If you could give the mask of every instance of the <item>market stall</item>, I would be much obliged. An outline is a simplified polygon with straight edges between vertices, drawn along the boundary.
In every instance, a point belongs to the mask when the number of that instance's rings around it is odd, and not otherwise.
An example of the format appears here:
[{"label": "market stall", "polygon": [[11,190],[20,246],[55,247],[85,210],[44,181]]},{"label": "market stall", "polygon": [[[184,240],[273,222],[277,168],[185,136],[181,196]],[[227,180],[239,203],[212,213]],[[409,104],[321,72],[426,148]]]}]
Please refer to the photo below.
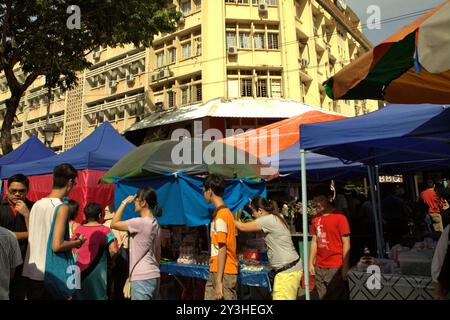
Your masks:
[{"label": "market stall", "polygon": [[36,201],[49,194],[52,188],[52,173],[55,166],[64,163],[68,163],[74,166],[78,171],[78,179],[77,184],[69,196],[80,204],[80,210],[77,219],[80,223],[84,218],[83,209],[86,204],[90,202],[97,202],[104,208],[113,201],[113,194],[114,190],[113,186],[101,184],[99,182],[104,173],[126,154],[136,147],[124,138],[107,122],[101,125],[92,133],[74,147],[62,153],[31,162],[9,164],[2,167],[2,178],[7,178],[15,174],[22,173],[29,177],[30,183],[30,189],[28,194],[29,200]]},{"label": "market stall", "polygon": [[[135,194],[141,187],[150,186],[156,191],[163,214],[156,219],[163,228],[163,237],[161,270],[164,275],[162,279],[162,292],[168,294],[171,290],[166,290],[167,286],[173,285],[173,277],[182,288],[181,298],[203,297],[202,289],[209,274],[209,226],[214,208],[205,202],[202,190],[205,173],[216,173],[228,178],[223,198],[229,209],[235,214],[248,204],[248,199],[260,196],[266,196],[266,182],[260,178],[266,175],[263,171],[264,166],[244,152],[221,143],[209,143],[201,141],[184,141],[185,147],[183,155],[195,157],[196,146],[200,148],[201,156],[205,156],[205,150],[223,147],[222,160],[216,158],[212,161],[204,158],[199,161],[187,161],[175,165],[173,157],[173,150],[183,146],[183,142],[175,141],[160,141],[141,146],[118,162],[104,177],[102,181],[115,183],[115,204],[119,203],[130,194]],[[243,252],[240,261],[239,283],[244,286],[261,287],[270,292],[267,265],[263,266],[258,254],[266,248],[249,247],[250,242],[245,241],[236,247],[253,252],[257,251],[258,255],[246,260]],[[131,205],[125,209],[123,218],[127,219],[137,216]],[[246,161],[235,161],[242,156]],[[234,160],[228,163],[225,158]],[[196,291],[190,294],[186,291]],[[229,153],[231,149],[232,158]]]},{"label": "market stall", "polygon": [[361,258],[360,262],[354,267],[350,271],[348,276],[349,280],[350,300],[433,300],[435,293],[436,285],[433,281],[431,275],[431,264],[434,251],[436,244],[431,238],[426,238],[425,241],[415,243],[413,247],[398,245],[392,248],[388,259],[380,259],[367,256]]},{"label": "market stall", "polygon": [[363,162],[368,166],[378,250],[377,254],[379,258],[384,258],[385,252],[382,229],[378,173],[380,168],[393,165],[400,166],[404,164],[427,164],[432,167],[437,163],[448,161],[450,157],[450,128],[448,124],[450,120],[450,110],[447,106],[431,105],[392,105],[383,109],[358,117],[330,122],[305,125],[300,128],[301,133],[300,137],[302,177],[302,190],[306,198],[306,173],[303,169],[305,166],[307,150],[349,161],[356,161]]},{"label": "market stall", "polygon": [[[0,181],[5,178],[2,174],[2,167],[6,165],[24,163],[32,161],[41,159],[55,155],[52,149],[46,146],[35,136],[31,136],[29,139],[22,144],[16,149],[6,155],[0,157]],[[4,187],[2,182],[0,184],[0,195],[3,195],[2,190],[7,188],[6,181]]]}]

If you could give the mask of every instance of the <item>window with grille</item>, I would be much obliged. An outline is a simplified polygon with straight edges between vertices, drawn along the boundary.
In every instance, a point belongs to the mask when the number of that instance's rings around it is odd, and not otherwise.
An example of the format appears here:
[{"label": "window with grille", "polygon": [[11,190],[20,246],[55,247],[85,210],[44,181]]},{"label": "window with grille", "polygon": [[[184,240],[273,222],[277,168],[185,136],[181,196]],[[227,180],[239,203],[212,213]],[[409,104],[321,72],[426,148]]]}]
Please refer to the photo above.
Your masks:
[{"label": "window with grille", "polygon": [[194,89],[193,95],[195,99],[195,101],[202,101],[202,86],[201,84],[197,84],[193,86],[193,91]]},{"label": "window with grille", "polygon": [[168,107],[171,108],[175,107],[176,105],[176,92],[174,91],[169,91],[168,94]]},{"label": "window with grille", "polygon": [[250,49],[250,33],[246,32],[240,32],[239,34],[239,38],[240,48]]},{"label": "window with grille", "polygon": [[278,33],[268,33],[268,48],[271,49],[279,49],[279,37]]},{"label": "window with grille", "polygon": [[187,87],[184,87],[181,89],[182,93],[182,105],[187,104],[191,102],[191,93],[190,88],[188,85]]},{"label": "window with grille", "polygon": [[187,59],[187,58],[191,57],[191,42],[187,42],[183,44],[182,45],[182,57],[183,59]]},{"label": "window with grille", "polygon": [[230,47],[236,47],[236,32],[226,32],[226,40],[227,50]]},{"label": "window with grille", "polygon": [[267,5],[276,6],[277,6],[278,0],[265,0],[265,2]]},{"label": "window with grille", "polygon": [[244,97],[253,97],[253,93],[252,80],[251,78],[247,79],[241,79],[241,96]]},{"label": "window with grille", "polygon": [[271,79],[271,96],[274,98],[280,98],[282,97],[281,84],[281,79]]},{"label": "window with grille", "polygon": [[176,48],[173,47],[168,50],[168,63],[175,63],[176,61]]},{"label": "window with grille", "polygon": [[265,79],[258,79],[257,82],[257,97],[268,97],[267,90],[267,80]]},{"label": "window with grille", "polygon": [[182,3],[181,4],[181,10],[183,14],[184,16],[185,14],[185,16],[190,14],[191,12],[191,2],[190,0]]},{"label": "window with grille", "polygon": [[164,52],[158,52],[160,53],[156,53],[156,60],[157,62],[156,67],[159,68],[163,66],[164,66]]},{"label": "window with grille", "polygon": [[259,32],[254,34],[254,48],[257,49],[264,49],[264,33],[259,33]]}]

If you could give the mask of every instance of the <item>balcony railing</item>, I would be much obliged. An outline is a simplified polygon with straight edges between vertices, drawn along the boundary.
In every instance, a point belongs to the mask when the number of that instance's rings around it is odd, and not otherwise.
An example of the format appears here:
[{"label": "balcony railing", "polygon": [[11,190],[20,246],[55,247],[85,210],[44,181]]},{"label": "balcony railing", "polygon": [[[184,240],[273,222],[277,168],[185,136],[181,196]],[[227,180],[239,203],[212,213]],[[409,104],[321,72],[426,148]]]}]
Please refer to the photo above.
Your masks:
[{"label": "balcony railing", "polygon": [[86,77],[89,78],[120,67],[124,65],[130,64],[145,58],[145,50],[144,50],[130,56],[113,62],[94,69],[87,72]]},{"label": "balcony railing", "polygon": [[[40,128],[45,126],[46,122],[46,120],[41,120],[30,124],[26,124],[25,126],[25,130],[31,130]],[[64,121],[64,114],[56,117],[54,117],[49,119],[49,123],[52,124],[56,124]]]},{"label": "balcony railing", "polygon": [[140,93],[142,94],[139,94],[124,98],[120,99],[110,102],[98,105],[91,107],[85,107],[84,112],[85,115],[95,113],[106,110],[119,107],[122,106],[130,105],[130,104],[145,100],[145,93]]},{"label": "balcony railing", "polygon": [[333,17],[339,19],[346,28],[348,32],[364,46],[368,51],[372,46],[371,42],[367,38],[358,28],[358,25],[353,22],[350,18],[343,13],[341,11],[332,0],[317,0],[318,3],[330,13]]}]

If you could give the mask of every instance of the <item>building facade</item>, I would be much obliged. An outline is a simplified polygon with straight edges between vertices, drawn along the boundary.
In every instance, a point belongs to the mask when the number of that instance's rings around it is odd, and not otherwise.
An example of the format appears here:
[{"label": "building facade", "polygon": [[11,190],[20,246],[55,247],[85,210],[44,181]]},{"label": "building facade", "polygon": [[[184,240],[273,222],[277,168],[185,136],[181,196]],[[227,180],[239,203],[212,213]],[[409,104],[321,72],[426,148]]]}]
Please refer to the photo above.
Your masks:
[{"label": "building facade", "polygon": [[[56,91],[50,105],[49,121],[61,128],[52,145],[58,151],[70,148],[94,130],[99,123],[109,121],[118,131],[122,132],[151,113],[209,101],[216,98],[231,99],[289,99],[349,116],[363,114],[378,108],[378,101],[333,101],[326,96],[322,82],[370,48],[371,44],[362,33],[360,20],[343,1],[320,0],[174,0],[174,6],[184,14],[176,32],[155,37],[151,48],[136,48],[131,45],[117,48],[101,47],[88,56],[93,66],[79,75],[79,86],[65,94]],[[42,77],[36,81],[23,97],[13,129],[14,148],[34,133],[41,137],[47,114],[47,94]],[[4,78],[0,78],[0,114],[9,93]]]}]

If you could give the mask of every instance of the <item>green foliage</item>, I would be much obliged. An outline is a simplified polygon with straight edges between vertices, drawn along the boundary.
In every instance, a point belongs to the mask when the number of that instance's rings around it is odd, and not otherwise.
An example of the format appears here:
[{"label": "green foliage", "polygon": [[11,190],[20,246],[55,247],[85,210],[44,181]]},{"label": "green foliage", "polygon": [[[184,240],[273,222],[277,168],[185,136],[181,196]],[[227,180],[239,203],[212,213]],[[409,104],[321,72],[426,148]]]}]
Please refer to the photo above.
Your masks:
[{"label": "green foliage", "polygon": [[[181,15],[168,0],[28,0],[1,0],[0,5],[0,71],[5,73],[12,97],[7,105],[7,111],[1,131],[3,139],[10,140],[10,130],[20,98],[38,76],[46,75],[47,85],[65,90],[72,88],[77,84],[77,73],[91,66],[86,56],[100,45],[113,47],[130,44],[137,47],[150,46],[155,35],[175,31],[179,19]],[[81,13],[80,19],[81,25],[80,29],[68,29],[67,21],[73,21],[71,12],[67,13],[68,7],[74,5],[79,6]],[[18,80],[13,71],[14,66],[20,66],[26,77],[24,81]],[[7,144],[2,142],[3,152],[11,151]]]}]

